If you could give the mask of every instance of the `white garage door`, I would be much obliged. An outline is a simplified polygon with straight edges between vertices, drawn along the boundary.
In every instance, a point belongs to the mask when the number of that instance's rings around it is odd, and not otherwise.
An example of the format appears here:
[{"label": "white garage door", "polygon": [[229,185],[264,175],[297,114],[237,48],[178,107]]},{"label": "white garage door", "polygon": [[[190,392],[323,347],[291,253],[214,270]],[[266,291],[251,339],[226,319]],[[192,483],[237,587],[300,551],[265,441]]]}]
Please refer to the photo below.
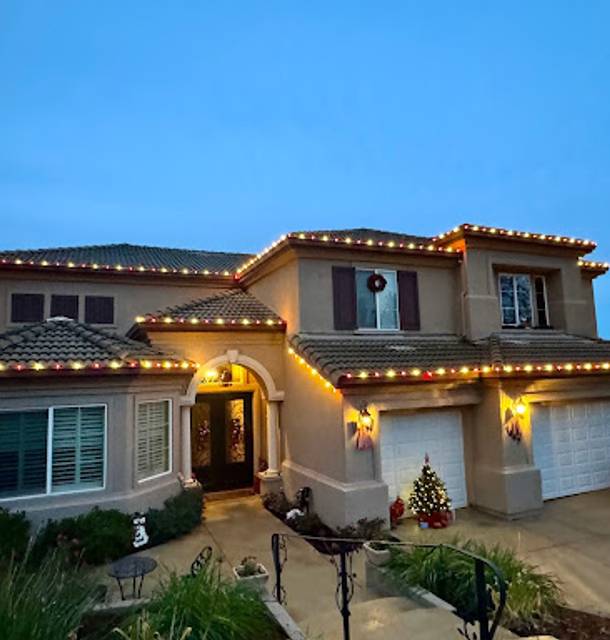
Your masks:
[{"label": "white garage door", "polygon": [[381,464],[383,481],[388,485],[390,502],[398,495],[406,501],[412,490],[413,482],[420,473],[426,453],[428,453],[432,467],[446,484],[454,508],[467,506],[461,414],[455,410],[421,411],[414,413],[382,413],[380,434],[381,440]]},{"label": "white garage door", "polygon": [[532,418],[532,437],[534,464],[540,469],[542,480],[542,494],[545,500],[610,487],[610,401],[586,402],[559,403],[535,407]]}]

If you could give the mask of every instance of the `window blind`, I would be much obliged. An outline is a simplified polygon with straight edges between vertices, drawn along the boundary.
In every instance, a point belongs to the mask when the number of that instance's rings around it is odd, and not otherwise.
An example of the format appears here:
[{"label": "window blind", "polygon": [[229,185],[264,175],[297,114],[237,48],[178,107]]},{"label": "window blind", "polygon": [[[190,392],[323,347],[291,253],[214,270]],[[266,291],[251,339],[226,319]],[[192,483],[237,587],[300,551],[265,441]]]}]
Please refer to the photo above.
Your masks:
[{"label": "window blind", "polygon": [[0,497],[7,497],[37,494],[46,492],[47,455],[47,439],[48,417],[47,411],[0,412]]},{"label": "window blind", "polygon": [[140,480],[169,471],[170,467],[169,453],[170,443],[170,400],[139,403],[137,413],[137,476]]},{"label": "window blind", "polygon": [[52,438],[52,467],[51,492],[70,491],[103,487],[104,481],[105,429],[105,409],[102,405],[101,406],[79,407],[56,408],[53,413]]}]

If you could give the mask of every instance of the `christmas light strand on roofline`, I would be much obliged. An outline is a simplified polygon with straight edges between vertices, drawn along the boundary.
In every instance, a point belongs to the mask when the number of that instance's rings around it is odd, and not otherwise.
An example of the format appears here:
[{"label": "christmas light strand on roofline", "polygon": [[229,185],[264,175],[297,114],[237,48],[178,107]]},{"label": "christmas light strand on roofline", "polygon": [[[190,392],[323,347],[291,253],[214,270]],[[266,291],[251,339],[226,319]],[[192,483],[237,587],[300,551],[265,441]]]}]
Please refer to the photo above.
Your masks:
[{"label": "christmas light strand on roofline", "polygon": [[244,271],[248,269],[259,261],[280,245],[290,240],[306,241],[337,246],[361,248],[383,248],[421,253],[428,253],[455,256],[459,256],[461,252],[452,248],[440,247],[432,243],[419,243],[402,241],[398,238],[394,240],[383,240],[371,238],[366,239],[354,238],[350,236],[341,236],[328,233],[291,233],[284,235],[240,266],[235,272],[238,276]]},{"label": "christmas light strand on roofline", "polygon": [[289,346],[288,353],[293,357],[294,357],[298,364],[308,371],[314,378],[318,378],[322,383],[325,389],[329,390],[333,393],[337,393],[337,390],[332,383],[322,376],[317,369],[308,364],[306,360],[297,354],[293,348]]},{"label": "christmas light strand on roofline", "polygon": [[52,372],[61,371],[86,371],[115,370],[133,370],[137,369],[169,371],[182,370],[196,370],[200,364],[185,360],[181,361],[167,360],[143,359],[124,361],[119,360],[103,361],[91,361],[74,360],[57,362],[53,361],[49,362],[35,361],[20,362],[10,361],[0,362],[0,372],[21,372],[34,371],[39,372],[48,371]]},{"label": "christmas light strand on roofline", "polygon": [[591,261],[583,260],[582,259],[578,261],[578,266],[585,270],[602,271],[608,271],[610,268],[610,262]]},{"label": "christmas light strand on roofline", "polygon": [[465,365],[460,367],[414,368],[400,369],[351,371],[344,374],[345,379],[354,381],[382,379],[387,380],[412,378],[427,380],[449,376],[468,376],[506,374],[514,374],[565,373],[569,374],[582,373],[597,373],[610,372],[610,361],[604,362],[562,363],[503,365],[491,365],[479,366]]},{"label": "christmas light strand on roofline", "polygon": [[529,240],[542,241],[550,244],[587,247],[591,250],[597,246],[595,242],[589,240],[550,234],[533,233],[502,228],[468,224],[463,224],[453,228],[449,231],[436,236],[433,241],[448,239],[461,232],[471,232],[496,237],[504,237]]},{"label": "christmas light strand on roofline", "polygon": [[185,325],[224,326],[263,327],[281,327],[285,325],[284,321],[280,319],[268,318],[263,320],[259,319],[243,318],[224,318],[220,317],[216,318],[180,317],[164,316],[160,317],[156,316],[136,316],[135,321],[139,324],[155,324],[170,325],[174,324]]},{"label": "christmas light strand on roofline", "polygon": [[67,261],[68,262],[41,260],[40,261],[30,260],[23,260],[19,258],[8,258],[4,257],[0,259],[0,265],[10,266],[33,267],[51,267],[102,272],[122,272],[128,274],[138,274],[187,275],[208,276],[212,277],[233,278],[233,273],[228,270],[217,271],[205,269],[200,270],[196,269],[167,267],[147,267],[143,265],[138,266],[117,264],[107,264]]}]

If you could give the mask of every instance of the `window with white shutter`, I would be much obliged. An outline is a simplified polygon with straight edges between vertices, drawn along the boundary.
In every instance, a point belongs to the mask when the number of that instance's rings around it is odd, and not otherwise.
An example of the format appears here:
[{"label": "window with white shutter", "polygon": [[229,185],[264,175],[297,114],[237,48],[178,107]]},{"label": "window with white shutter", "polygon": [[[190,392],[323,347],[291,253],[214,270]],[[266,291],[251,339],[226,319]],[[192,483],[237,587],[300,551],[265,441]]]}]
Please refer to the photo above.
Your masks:
[{"label": "window with white shutter", "polygon": [[41,494],[46,493],[47,471],[47,446],[48,412],[44,411],[22,411],[0,412],[0,498]]},{"label": "window with white shutter", "polygon": [[54,408],[52,414],[52,451],[51,492],[55,493],[100,488],[104,487],[106,412],[104,406],[83,406],[81,407],[66,407]]},{"label": "window with white shutter", "polygon": [[136,464],[138,481],[157,476],[170,471],[171,404],[169,400],[138,403],[136,428],[137,434],[137,459]]}]

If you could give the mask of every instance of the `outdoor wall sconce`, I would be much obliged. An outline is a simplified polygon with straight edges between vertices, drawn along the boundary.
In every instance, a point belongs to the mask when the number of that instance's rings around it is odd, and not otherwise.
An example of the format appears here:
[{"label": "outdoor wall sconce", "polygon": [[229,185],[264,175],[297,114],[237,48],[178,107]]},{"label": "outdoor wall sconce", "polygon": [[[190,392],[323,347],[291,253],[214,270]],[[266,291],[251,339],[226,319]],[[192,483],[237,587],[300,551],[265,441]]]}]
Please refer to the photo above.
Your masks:
[{"label": "outdoor wall sconce", "polygon": [[358,416],[356,446],[358,450],[365,450],[373,447],[373,441],[371,435],[374,423],[372,416],[365,405],[360,411]]},{"label": "outdoor wall sconce", "polygon": [[527,406],[520,397],[518,400],[513,403],[513,407],[506,409],[504,417],[504,427],[507,435],[516,442],[520,442],[523,436],[520,423],[520,418],[524,417],[527,412]]},{"label": "outdoor wall sconce", "polygon": [[527,407],[521,398],[519,398],[516,403],[515,406],[515,411],[519,416],[523,416],[525,415],[527,411]]}]

